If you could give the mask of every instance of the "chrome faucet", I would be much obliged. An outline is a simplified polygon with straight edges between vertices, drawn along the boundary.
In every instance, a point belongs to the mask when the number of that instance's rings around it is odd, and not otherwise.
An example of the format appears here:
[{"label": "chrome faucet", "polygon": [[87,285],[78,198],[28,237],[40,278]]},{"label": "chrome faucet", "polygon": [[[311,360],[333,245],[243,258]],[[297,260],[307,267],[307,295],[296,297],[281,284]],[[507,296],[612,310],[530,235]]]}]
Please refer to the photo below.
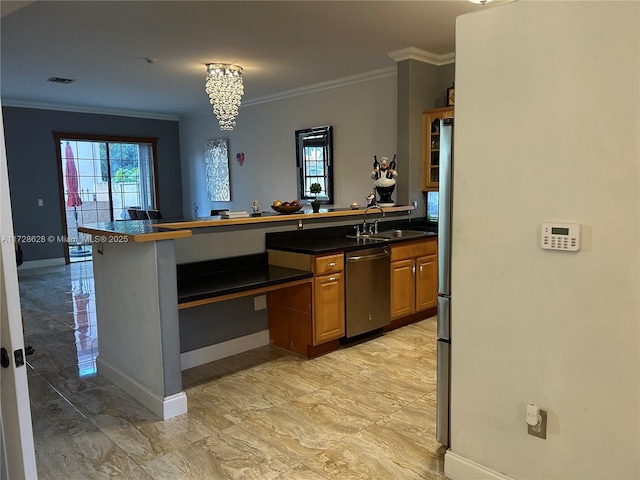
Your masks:
[{"label": "chrome faucet", "polygon": [[[367,232],[367,227],[366,216],[369,211],[373,209],[378,209],[381,213],[383,218],[385,215],[384,211],[380,206],[376,205],[374,205],[366,208],[363,214],[363,232]],[[378,225],[378,221],[377,219],[374,223],[374,232],[369,232],[372,233],[378,233],[377,230]]]}]

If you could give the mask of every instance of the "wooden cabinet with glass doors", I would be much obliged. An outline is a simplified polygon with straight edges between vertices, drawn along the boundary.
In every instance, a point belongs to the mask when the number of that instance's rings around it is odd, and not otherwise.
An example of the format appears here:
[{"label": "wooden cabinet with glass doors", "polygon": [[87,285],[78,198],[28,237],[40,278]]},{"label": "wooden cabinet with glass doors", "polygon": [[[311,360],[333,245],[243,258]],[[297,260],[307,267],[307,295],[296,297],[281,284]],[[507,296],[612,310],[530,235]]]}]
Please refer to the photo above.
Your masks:
[{"label": "wooden cabinet with glass doors", "polygon": [[431,191],[438,190],[439,174],[439,157],[440,135],[440,119],[454,118],[454,107],[447,107],[423,111],[423,157],[422,180],[422,191]]}]

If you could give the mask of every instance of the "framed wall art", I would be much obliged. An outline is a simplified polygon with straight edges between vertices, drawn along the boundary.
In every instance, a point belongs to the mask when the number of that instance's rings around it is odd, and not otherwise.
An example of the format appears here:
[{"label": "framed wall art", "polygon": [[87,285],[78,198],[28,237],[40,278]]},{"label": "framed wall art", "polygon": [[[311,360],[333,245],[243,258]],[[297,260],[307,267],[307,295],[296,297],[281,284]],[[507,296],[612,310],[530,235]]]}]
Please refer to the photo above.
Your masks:
[{"label": "framed wall art", "polygon": [[447,89],[447,106],[454,106],[454,85],[453,83],[451,87]]},{"label": "framed wall art", "polygon": [[205,142],[205,158],[206,180],[208,199],[211,201],[231,201],[230,188],[229,166],[228,145],[228,139],[217,139],[215,140],[209,140]]}]

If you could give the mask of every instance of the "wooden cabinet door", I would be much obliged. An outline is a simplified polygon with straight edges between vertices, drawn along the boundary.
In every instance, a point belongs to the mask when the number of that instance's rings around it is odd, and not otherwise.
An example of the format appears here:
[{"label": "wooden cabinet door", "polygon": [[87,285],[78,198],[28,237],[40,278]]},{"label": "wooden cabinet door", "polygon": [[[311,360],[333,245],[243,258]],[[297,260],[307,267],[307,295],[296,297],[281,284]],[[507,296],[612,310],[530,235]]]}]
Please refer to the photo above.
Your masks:
[{"label": "wooden cabinet door", "polygon": [[396,261],[391,263],[391,277],[390,281],[391,297],[391,318],[398,318],[415,312],[415,261],[411,259]]},{"label": "wooden cabinet door", "polygon": [[334,273],[329,275],[315,277],[314,282],[314,289],[313,338],[313,344],[315,345],[342,337],[345,332],[344,280],[342,273]]},{"label": "wooden cabinet door", "polygon": [[429,256],[421,257],[416,260],[416,312],[437,306],[437,255],[431,255]]}]

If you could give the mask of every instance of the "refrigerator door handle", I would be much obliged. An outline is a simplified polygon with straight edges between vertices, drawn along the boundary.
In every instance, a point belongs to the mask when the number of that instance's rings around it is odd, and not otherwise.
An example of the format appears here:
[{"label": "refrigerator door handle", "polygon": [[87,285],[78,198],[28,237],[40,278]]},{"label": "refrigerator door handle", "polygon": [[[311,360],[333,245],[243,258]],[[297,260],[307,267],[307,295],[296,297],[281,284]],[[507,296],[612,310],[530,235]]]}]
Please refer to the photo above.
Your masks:
[{"label": "refrigerator door handle", "polygon": [[439,181],[439,212],[438,235],[438,292],[442,294],[451,294],[451,244],[452,222],[452,186],[453,179],[452,152],[453,128],[451,123],[443,119],[440,126]]}]

